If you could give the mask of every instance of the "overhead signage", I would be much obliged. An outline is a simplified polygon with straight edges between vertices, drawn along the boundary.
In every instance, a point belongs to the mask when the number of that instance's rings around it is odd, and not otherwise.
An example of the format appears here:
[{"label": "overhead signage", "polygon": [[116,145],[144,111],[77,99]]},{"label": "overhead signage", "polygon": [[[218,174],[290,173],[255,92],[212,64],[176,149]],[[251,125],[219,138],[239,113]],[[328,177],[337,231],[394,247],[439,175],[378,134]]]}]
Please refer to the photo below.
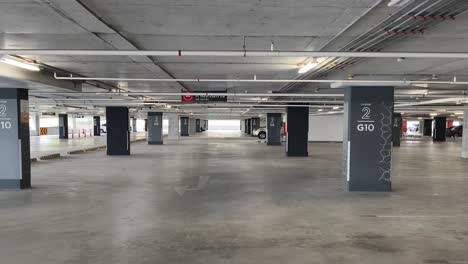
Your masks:
[{"label": "overhead signage", "polygon": [[53,112],[42,112],[41,115],[44,116],[54,116],[57,114]]},{"label": "overhead signage", "polygon": [[[181,102],[184,103],[204,104],[214,102],[227,102],[227,96],[221,94],[223,94],[227,92],[225,91],[191,91],[187,90],[181,92],[190,93],[204,93],[207,95],[198,95],[194,96],[190,95],[186,96],[181,96]],[[215,94],[218,93],[221,95],[212,95]]]}]

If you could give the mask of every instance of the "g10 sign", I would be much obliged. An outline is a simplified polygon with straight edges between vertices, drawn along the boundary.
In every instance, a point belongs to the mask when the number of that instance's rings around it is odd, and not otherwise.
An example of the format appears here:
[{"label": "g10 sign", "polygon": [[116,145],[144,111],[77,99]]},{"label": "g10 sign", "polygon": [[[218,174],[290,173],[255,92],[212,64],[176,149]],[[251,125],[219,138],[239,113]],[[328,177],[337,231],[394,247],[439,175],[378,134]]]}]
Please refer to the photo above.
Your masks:
[{"label": "g10 sign", "polygon": [[8,111],[7,113],[8,108],[7,103],[6,101],[0,101],[0,129],[3,130],[8,130],[12,128],[11,117],[8,117]]}]

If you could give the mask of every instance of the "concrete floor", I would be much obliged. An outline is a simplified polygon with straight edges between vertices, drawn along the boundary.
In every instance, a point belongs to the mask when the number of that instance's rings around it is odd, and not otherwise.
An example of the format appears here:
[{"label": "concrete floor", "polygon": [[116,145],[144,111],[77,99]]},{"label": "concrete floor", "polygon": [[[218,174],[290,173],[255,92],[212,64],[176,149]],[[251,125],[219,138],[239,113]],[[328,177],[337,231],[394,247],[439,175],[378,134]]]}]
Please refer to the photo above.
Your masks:
[{"label": "concrete floor", "polygon": [[[105,133],[101,136],[96,136],[83,138],[79,138],[59,139],[58,135],[30,136],[30,144],[31,158],[36,158],[49,155],[56,154],[66,154],[69,152],[86,149],[94,147],[99,147],[106,146],[107,142],[106,141],[107,139]],[[139,132],[135,133],[131,133],[131,141],[137,140],[146,138],[146,132]]]},{"label": "concrete floor", "polygon": [[342,191],[340,175],[341,145],[332,143],[311,144],[309,158],[285,158],[283,146],[271,147],[250,138],[201,140],[197,138],[185,138],[162,146],[134,143],[131,157],[107,156],[100,151],[35,163],[32,167],[34,190],[0,192],[0,249],[1,263],[248,263],[439,263],[468,263],[468,160],[460,160],[460,142],[434,144],[422,141],[405,141],[400,148],[395,148],[394,163],[394,193],[346,193]]}]

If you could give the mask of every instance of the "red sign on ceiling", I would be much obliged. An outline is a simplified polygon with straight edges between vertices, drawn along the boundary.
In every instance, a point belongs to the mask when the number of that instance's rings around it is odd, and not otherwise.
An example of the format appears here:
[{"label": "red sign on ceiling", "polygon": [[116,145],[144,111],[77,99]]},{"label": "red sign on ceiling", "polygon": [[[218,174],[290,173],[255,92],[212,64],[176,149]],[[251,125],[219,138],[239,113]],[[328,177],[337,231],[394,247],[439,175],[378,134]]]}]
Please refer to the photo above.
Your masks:
[{"label": "red sign on ceiling", "polygon": [[[194,101],[194,96],[181,96],[181,99],[183,103],[193,103]],[[192,91],[188,90],[184,90],[186,91],[181,91],[187,93],[192,93]]]}]

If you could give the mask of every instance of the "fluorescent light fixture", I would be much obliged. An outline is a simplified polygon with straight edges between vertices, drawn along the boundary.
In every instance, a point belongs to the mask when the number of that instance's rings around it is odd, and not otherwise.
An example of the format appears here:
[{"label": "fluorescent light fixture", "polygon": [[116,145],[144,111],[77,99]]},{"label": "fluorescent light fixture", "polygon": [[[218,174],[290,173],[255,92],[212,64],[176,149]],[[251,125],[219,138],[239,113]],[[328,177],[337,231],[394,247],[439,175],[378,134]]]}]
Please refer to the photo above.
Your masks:
[{"label": "fluorescent light fixture", "polygon": [[318,109],[319,112],[323,111],[323,109]]},{"label": "fluorescent light fixture", "polygon": [[307,72],[311,70],[313,68],[317,66],[319,64],[314,60],[313,60],[309,62],[305,65],[299,69],[298,73],[302,74]]},{"label": "fluorescent light fixture", "polygon": [[335,110],[341,108],[338,106],[334,106],[333,109]]},{"label": "fluorescent light fixture", "polygon": [[2,58],[1,57],[0,62],[14,66],[28,70],[33,71],[40,71],[40,69],[36,64],[28,63],[19,60],[8,58]]},{"label": "fluorescent light fixture", "polygon": [[346,81],[330,83],[330,88],[343,88],[351,86],[406,86],[408,85],[403,82],[405,81],[392,81],[384,82],[380,81],[376,83],[373,83],[367,80],[363,80],[363,82],[346,82]]},{"label": "fluorescent light fixture", "polygon": [[422,84],[416,83],[415,84],[411,84],[411,86],[415,87],[428,88],[429,86],[429,84],[421,83]]},{"label": "fluorescent light fixture", "polygon": [[411,1],[409,0],[390,0],[390,2],[388,4],[389,7],[400,7],[405,5],[409,3]]},{"label": "fluorescent light fixture", "polygon": [[439,114],[435,113],[431,113],[428,115],[433,116],[437,116]]}]

